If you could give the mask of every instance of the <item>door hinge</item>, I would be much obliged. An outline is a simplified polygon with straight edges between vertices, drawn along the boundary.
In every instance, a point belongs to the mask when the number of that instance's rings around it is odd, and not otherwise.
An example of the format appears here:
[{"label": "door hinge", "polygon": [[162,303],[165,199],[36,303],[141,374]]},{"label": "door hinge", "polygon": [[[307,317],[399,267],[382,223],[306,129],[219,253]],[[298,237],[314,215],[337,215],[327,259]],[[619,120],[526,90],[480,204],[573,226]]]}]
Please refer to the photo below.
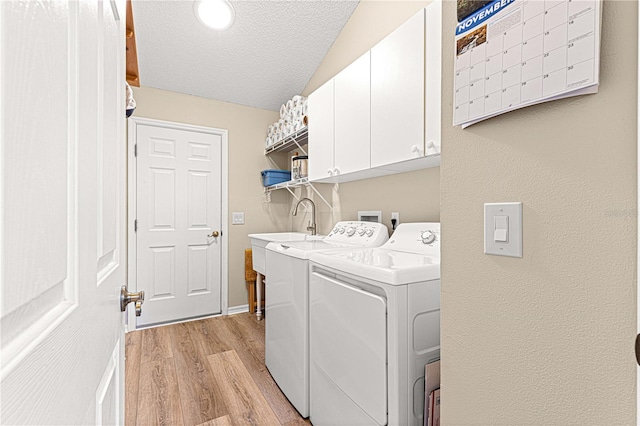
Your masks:
[{"label": "door hinge", "polygon": [[134,220],[134,232],[137,232],[138,226],[138,222],[137,220],[138,219]]},{"label": "door hinge", "polygon": [[134,144],[134,156],[137,157],[138,152],[137,148],[137,144]]}]

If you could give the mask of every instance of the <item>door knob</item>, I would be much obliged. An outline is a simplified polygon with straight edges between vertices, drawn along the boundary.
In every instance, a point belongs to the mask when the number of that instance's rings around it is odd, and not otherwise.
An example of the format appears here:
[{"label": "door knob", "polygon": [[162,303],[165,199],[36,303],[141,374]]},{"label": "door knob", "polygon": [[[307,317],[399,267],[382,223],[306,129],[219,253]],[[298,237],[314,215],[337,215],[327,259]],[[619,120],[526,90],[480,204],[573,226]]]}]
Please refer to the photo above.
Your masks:
[{"label": "door knob", "polygon": [[144,290],[136,293],[129,293],[125,284],[121,287],[120,302],[120,308],[123,313],[126,309],[127,305],[132,302],[136,303],[135,304],[135,308],[136,316],[141,316],[141,308],[144,301]]},{"label": "door knob", "polygon": [[206,236],[209,238],[217,238],[219,236],[219,232],[218,231],[214,231],[210,234]]}]

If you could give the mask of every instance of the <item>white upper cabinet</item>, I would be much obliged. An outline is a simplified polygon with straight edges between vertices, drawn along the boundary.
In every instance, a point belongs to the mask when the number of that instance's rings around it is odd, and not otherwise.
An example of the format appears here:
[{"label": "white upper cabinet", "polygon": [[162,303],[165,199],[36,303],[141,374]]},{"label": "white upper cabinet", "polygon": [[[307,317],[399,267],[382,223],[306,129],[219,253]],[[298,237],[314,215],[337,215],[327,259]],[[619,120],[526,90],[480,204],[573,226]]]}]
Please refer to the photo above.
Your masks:
[{"label": "white upper cabinet", "polygon": [[367,52],[337,75],[335,79],[335,150],[334,175],[340,175],[368,169],[371,167],[370,156],[371,117],[370,112],[371,101],[370,82],[370,52]]},{"label": "white upper cabinet", "polygon": [[441,141],[441,88],[442,24],[442,2],[438,0],[431,2],[426,8],[425,45],[425,140],[425,155],[432,155],[440,153]]},{"label": "white upper cabinet", "polygon": [[371,49],[371,167],[382,166],[424,156],[424,126],[425,112],[424,107],[425,85],[425,11],[423,9]]},{"label": "white upper cabinet", "polygon": [[325,182],[342,182],[439,166],[441,141],[441,26],[442,4],[440,0],[435,0],[378,44],[309,96],[309,180]]},{"label": "white upper cabinet", "polygon": [[308,177],[310,181],[320,180],[333,176],[334,159],[334,80],[333,78],[308,96],[309,132],[308,142],[309,166]]}]

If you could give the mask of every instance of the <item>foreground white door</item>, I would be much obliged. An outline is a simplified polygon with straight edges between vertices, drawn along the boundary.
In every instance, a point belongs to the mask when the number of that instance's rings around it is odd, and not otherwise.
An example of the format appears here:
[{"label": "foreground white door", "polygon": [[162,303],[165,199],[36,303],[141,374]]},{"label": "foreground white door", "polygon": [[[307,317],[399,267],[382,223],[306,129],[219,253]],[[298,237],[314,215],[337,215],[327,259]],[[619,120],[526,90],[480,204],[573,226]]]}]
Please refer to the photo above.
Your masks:
[{"label": "foreground white door", "polygon": [[0,105],[1,127],[0,138],[1,178],[0,200],[1,282],[1,424],[114,424],[123,422],[123,315],[119,308],[119,289],[125,282],[124,95],[124,1],[0,1]]},{"label": "foreground white door", "polygon": [[142,315],[137,318],[137,326],[142,326],[220,313],[221,305],[222,203],[222,145],[227,132],[213,129],[185,130],[184,126],[140,119],[134,127],[137,157],[136,162],[136,272],[137,288],[145,291],[145,303]]}]

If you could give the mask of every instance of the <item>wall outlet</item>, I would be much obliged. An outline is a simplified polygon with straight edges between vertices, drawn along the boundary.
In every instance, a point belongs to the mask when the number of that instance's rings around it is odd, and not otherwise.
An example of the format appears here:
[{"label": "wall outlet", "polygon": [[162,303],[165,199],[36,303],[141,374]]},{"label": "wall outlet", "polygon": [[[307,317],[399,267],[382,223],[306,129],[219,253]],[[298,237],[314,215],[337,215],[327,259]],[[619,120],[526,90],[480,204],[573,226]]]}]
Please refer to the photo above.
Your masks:
[{"label": "wall outlet", "polygon": [[391,219],[395,219],[396,221],[396,226],[400,224],[399,213],[400,212],[392,212],[391,215]]},{"label": "wall outlet", "polygon": [[243,225],[244,223],[244,212],[233,212],[232,215],[232,224],[235,225]]}]

